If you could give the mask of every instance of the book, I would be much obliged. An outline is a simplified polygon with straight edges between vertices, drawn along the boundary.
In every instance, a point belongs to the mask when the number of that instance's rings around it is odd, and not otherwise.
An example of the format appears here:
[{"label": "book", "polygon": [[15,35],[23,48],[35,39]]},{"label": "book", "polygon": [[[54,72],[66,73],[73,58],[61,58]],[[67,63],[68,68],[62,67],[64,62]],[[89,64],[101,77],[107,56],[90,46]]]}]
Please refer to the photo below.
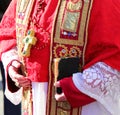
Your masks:
[{"label": "book", "polygon": [[[54,61],[54,70],[55,82],[67,77],[71,77],[73,74],[74,73],[80,72],[80,58],[78,57],[67,57],[63,58],[55,58]],[[59,95],[60,94],[62,93],[62,89],[61,88],[57,88],[56,91]]]}]

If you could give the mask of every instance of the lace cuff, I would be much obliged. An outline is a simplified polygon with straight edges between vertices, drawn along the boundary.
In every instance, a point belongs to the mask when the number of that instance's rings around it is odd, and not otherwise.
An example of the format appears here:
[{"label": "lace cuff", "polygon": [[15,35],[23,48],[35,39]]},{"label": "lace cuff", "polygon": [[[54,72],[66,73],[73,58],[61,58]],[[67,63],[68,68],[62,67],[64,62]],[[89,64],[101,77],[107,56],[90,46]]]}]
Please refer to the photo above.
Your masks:
[{"label": "lace cuff", "polygon": [[90,96],[95,99],[103,105],[111,114],[115,115],[119,115],[120,111],[120,72],[112,68],[104,63],[100,62],[98,63],[97,63],[91,67],[85,70],[84,70],[82,74],[81,73],[77,73],[73,75],[73,81],[76,87],[82,92]]},{"label": "lace cuff", "polygon": [[22,98],[22,88],[20,88],[20,89],[16,87],[14,83],[10,78],[8,75],[8,68],[13,61],[15,60],[19,60],[17,53],[16,48],[10,50],[9,51],[2,54],[2,60],[4,67],[5,71],[6,83],[5,95],[12,103],[16,105],[20,103]]}]

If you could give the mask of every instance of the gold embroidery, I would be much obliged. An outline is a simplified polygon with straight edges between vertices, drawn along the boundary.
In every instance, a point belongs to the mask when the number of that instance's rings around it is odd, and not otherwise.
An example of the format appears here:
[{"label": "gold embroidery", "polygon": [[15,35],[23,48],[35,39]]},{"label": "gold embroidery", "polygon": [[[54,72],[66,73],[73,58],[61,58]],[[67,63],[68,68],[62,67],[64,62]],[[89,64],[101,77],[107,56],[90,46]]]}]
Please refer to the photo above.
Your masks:
[{"label": "gold embroidery", "polygon": [[[64,107],[60,107],[59,104],[61,102],[56,102],[55,98],[54,100],[54,96],[55,90],[53,84],[53,77],[54,77],[52,72],[51,69],[52,64],[53,60],[57,55],[58,56],[59,52],[57,52],[59,48],[56,48],[57,44],[60,45],[64,45],[69,52],[65,54],[68,54],[72,56],[77,55],[77,56],[79,55],[81,60],[83,55],[83,49],[85,40],[87,32],[88,23],[85,23],[89,21],[90,12],[91,10],[90,8],[92,5],[93,0],[81,0],[82,1],[83,4],[80,5],[82,5],[81,9],[77,13],[79,12],[79,19],[77,23],[78,23],[77,27],[77,31],[72,32],[71,30],[67,31],[64,31],[63,24],[65,21],[65,15],[66,15],[68,11],[73,10],[71,9],[75,10],[73,6],[68,6],[69,10],[66,10],[67,3],[71,1],[71,2],[75,4],[76,2],[81,1],[79,0],[59,0],[58,9],[57,7],[57,12],[54,25],[53,27],[52,40],[51,52],[50,65],[50,72],[48,95],[49,93],[48,100],[51,100],[47,102],[50,104],[49,105],[47,109],[47,115],[48,115],[51,113],[53,115],[61,114],[68,115],[79,115],[81,111],[80,112],[81,107],[76,109],[70,108],[70,111],[65,108],[68,106]],[[73,26],[70,27],[73,29]],[[81,61],[81,65],[82,65],[82,61]],[[76,8],[79,9],[79,7]],[[82,68],[82,67],[83,66],[79,67]],[[64,49],[63,46],[62,48]],[[75,25],[75,23],[73,24]],[[74,27],[75,30],[75,26]],[[61,51],[60,49],[59,51]],[[56,55],[55,54],[56,52]]]},{"label": "gold embroidery", "polygon": [[70,115],[70,110],[71,108],[69,104],[67,104],[69,103],[65,101],[63,102],[58,102],[57,104],[58,108],[57,115],[68,115],[69,112],[69,115]]},{"label": "gold embroidery", "polygon": [[82,7],[82,1],[80,0],[77,1],[79,2],[75,2],[75,3],[71,1],[70,0],[67,6],[67,9],[73,11],[77,11],[81,9]]},{"label": "gold embroidery", "polygon": [[79,20],[80,14],[80,10],[82,7],[82,1],[80,0],[77,1],[79,2],[74,3],[71,1],[70,0],[67,4],[67,6],[64,19],[63,21],[63,25],[62,23],[63,26],[63,29],[67,31],[74,32],[78,31],[77,30]]},{"label": "gold embroidery", "polygon": [[[27,73],[26,71],[24,57],[21,56],[22,48],[23,50],[23,45],[22,40],[25,36],[28,28],[30,16],[34,2],[34,0],[26,0],[28,1],[24,0],[20,0],[17,2],[16,17],[16,34],[17,40],[18,54],[21,58],[21,62],[23,63],[23,67],[24,73],[27,77]],[[23,89],[23,93],[22,106],[23,114],[25,114],[32,115],[33,111],[32,113],[33,108],[32,110],[33,106],[32,108],[32,98],[31,85],[30,87],[26,89],[24,87]],[[25,10],[22,6],[20,6],[21,1],[22,2],[26,3],[24,4]],[[22,12],[25,11],[24,14],[21,15],[20,12],[21,10]],[[21,9],[23,8],[23,10]]]},{"label": "gold embroidery", "polygon": [[69,55],[71,57],[78,57],[76,56],[81,57],[81,52],[79,47],[74,46],[70,48]]},{"label": "gold embroidery", "polygon": [[63,29],[67,31],[74,32],[76,32],[78,24],[78,22],[80,14],[79,12],[71,12],[67,11],[65,17],[63,24]]},{"label": "gold embroidery", "polygon": [[[79,29],[78,33],[71,33],[73,34],[78,37],[76,38],[78,39],[65,39],[60,36],[61,32],[61,24],[63,28],[66,29],[64,24],[63,23],[63,19],[62,21],[64,14],[64,10],[66,2],[67,4],[66,0],[61,2],[61,6],[59,12],[57,20],[55,20],[56,24],[56,27],[54,37],[53,35],[54,41],[55,43],[66,44],[79,46],[83,46],[84,42],[84,36],[85,26],[87,18],[87,14],[89,6],[89,2],[87,1],[85,1],[82,7],[83,7],[81,11],[81,15],[80,16],[80,12],[79,12],[79,16],[78,14],[76,15],[78,16],[76,19],[77,22],[76,23],[76,25],[73,26],[71,26],[71,29],[67,29],[70,31],[68,32],[73,32],[73,28],[75,29],[74,32],[76,31],[76,26],[77,25],[77,26],[80,26]],[[78,18],[79,17],[79,18],[81,17],[80,23]],[[69,16],[68,20],[70,19],[71,21],[71,17]],[[67,32],[62,32],[65,33]],[[76,12],[77,14],[78,12]]]},{"label": "gold embroidery", "polygon": [[[25,36],[28,28],[27,28],[29,24],[28,25],[30,17],[30,16],[34,2],[34,0],[19,0],[19,2],[17,4],[16,19],[16,31],[17,41],[18,53],[20,57],[21,55],[21,54],[24,44],[23,46],[22,40]],[[20,16],[20,11],[23,11],[25,10],[24,15],[25,16],[21,15]],[[19,6],[24,3],[28,3],[24,5],[24,7]],[[26,8],[26,10],[24,9]],[[22,9],[23,7],[23,10]]]},{"label": "gold embroidery", "polygon": [[20,6],[18,10],[19,13],[24,13],[27,8],[28,4],[29,4],[29,0],[20,0],[19,2],[19,6]]},{"label": "gold embroidery", "polygon": [[[78,56],[78,57],[81,57],[81,51],[79,47],[76,46],[71,47],[70,49],[67,48],[67,46],[64,45],[58,44],[56,46],[54,46],[54,49],[53,52],[54,52],[54,57],[56,57],[56,58],[60,58],[60,57],[68,57],[69,56],[69,57],[77,57]],[[69,51],[68,51],[69,50]]]},{"label": "gold embroidery", "polygon": [[54,48],[54,56],[58,58],[59,57],[67,57],[68,55],[68,49],[65,45],[57,44]]}]

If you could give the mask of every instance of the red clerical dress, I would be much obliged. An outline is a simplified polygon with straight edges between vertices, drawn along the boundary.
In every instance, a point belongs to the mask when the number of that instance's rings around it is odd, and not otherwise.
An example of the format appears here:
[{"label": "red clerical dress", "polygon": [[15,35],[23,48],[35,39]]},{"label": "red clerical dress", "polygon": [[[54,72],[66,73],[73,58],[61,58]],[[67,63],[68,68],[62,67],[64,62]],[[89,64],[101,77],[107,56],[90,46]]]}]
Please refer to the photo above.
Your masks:
[{"label": "red clerical dress", "polygon": [[[17,48],[20,59],[23,58],[27,74],[32,82],[41,82],[39,83],[49,82],[48,88],[47,115],[55,115],[51,113],[53,109],[52,104],[55,102],[52,102],[54,95],[52,91],[53,85],[53,81],[54,81],[52,72],[53,62],[53,58],[70,57],[76,56],[80,57],[80,63],[82,67],[82,71],[86,70],[98,62],[102,62],[115,69],[119,71],[120,69],[119,58],[120,60],[120,38],[119,40],[120,34],[120,22],[119,24],[120,16],[120,0],[102,0],[104,1],[96,0],[31,0],[27,0],[23,1],[23,0],[18,1],[18,7],[17,4],[17,0],[12,0],[12,1],[3,18],[0,24],[0,56],[11,49],[15,48],[17,44]],[[63,89],[69,102],[73,107],[77,107],[84,106],[93,102],[97,99],[95,97],[77,89],[73,83],[71,76],[70,78],[62,79],[60,83]],[[29,57],[25,57],[21,55],[24,45],[21,40],[27,35],[27,31],[32,29],[35,31],[35,36],[37,40],[36,44],[31,48]],[[14,87],[14,84],[10,86],[11,81],[8,80],[8,88],[13,92],[17,91],[17,88]],[[66,86],[66,82],[69,82],[69,85]],[[68,93],[71,89],[71,95]],[[79,107],[77,112],[80,112]],[[87,115],[92,115],[90,114],[84,114]],[[59,112],[54,114],[58,114]]]}]

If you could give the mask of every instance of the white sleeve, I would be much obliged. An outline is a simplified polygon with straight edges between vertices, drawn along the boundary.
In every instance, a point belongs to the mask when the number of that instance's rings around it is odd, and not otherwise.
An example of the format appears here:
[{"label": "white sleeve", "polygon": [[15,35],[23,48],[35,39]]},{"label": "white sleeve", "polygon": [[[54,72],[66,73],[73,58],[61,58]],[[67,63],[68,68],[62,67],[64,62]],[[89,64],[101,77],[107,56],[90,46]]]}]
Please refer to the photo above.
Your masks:
[{"label": "white sleeve", "polygon": [[2,53],[1,59],[5,69],[9,63],[13,60],[16,59],[14,60],[19,60],[19,58],[17,54],[17,49],[15,48],[12,49],[4,53]]},{"label": "white sleeve", "polygon": [[5,91],[5,95],[12,103],[16,105],[20,103],[22,98],[22,88],[21,88],[17,91],[13,93],[9,90],[7,80],[8,75],[7,68],[8,64],[13,60],[19,60],[19,57],[18,57],[16,48],[14,48],[2,54],[1,58],[4,68],[5,72],[6,84]]},{"label": "white sleeve", "polygon": [[120,113],[120,71],[114,69],[102,62],[98,62],[89,68],[83,71],[83,73],[79,73],[73,74],[73,81],[76,87],[82,92],[97,100],[99,102],[113,115],[119,115]]}]

